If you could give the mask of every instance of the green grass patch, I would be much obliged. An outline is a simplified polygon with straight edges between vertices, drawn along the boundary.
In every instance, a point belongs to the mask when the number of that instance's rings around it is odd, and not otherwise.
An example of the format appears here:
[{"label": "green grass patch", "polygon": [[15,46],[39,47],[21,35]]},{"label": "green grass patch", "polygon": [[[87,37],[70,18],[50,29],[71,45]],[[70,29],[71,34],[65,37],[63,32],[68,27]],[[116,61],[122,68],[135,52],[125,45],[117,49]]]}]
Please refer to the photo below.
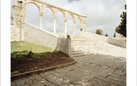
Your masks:
[{"label": "green grass patch", "polygon": [[17,59],[15,60],[25,61],[34,59],[39,58],[48,58],[52,56],[53,55],[55,55],[59,52],[48,52],[38,53],[34,53],[30,51],[21,51],[19,52],[12,52],[11,55],[11,59],[13,60]]},{"label": "green grass patch", "polygon": [[11,43],[11,54],[12,52],[16,52],[20,51],[18,52],[23,51],[30,51],[30,50],[35,53],[49,52],[53,52],[54,50],[50,48],[47,47],[34,44],[21,41],[19,42],[14,42],[16,41],[12,42]]},{"label": "green grass patch", "polygon": [[50,55],[54,55],[58,53],[58,52],[53,51],[51,48],[46,47],[42,46],[29,43],[25,42],[11,42],[11,58],[13,59],[25,61],[29,59],[30,61],[30,59],[41,58],[47,58],[52,56]]}]

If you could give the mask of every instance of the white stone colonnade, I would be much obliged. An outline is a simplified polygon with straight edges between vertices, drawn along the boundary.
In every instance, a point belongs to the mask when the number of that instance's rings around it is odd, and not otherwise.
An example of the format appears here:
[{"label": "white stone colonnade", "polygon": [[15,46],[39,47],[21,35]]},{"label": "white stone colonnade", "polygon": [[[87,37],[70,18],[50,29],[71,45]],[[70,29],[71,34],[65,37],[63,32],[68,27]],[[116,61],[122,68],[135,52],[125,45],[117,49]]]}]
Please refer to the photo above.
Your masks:
[{"label": "white stone colonnade", "polygon": [[[32,3],[37,6],[39,10],[40,20],[40,27],[42,30],[42,24],[43,14],[43,10],[44,8],[48,8],[53,12],[54,26],[54,33],[56,33],[56,15],[59,11],[62,12],[63,16],[64,14],[65,31],[65,35],[67,32],[67,22],[68,18],[67,20],[68,15],[71,15],[73,19],[74,26],[73,27],[74,31],[73,29],[74,36],[76,33],[75,26],[76,22],[76,18],[79,18],[80,22],[80,28],[83,29],[81,30],[85,32],[86,30],[86,16],[84,16],[80,14],[73,12],[69,10],[67,10],[63,8],[56,6],[52,4],[50,4],[42,0],[14,0],[14,6],[13,4],[14,12],[14,33],[15,41],[24,41],[24,25],[26,22],[26,4],[31,3]],[[20,34],[17,33],[19,32]]]}]

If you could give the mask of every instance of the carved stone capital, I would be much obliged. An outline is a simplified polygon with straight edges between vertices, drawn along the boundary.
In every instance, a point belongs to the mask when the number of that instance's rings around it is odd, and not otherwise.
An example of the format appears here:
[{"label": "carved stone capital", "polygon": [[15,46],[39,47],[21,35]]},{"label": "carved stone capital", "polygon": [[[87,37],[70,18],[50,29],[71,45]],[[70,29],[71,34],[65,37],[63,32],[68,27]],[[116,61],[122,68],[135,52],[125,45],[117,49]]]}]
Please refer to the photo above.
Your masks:
[{"label": "carved stone capital", "polygon": [[43,16],[43,12],[40,12],[39,15],[42,16]]},{"label": "carved stone capital", "polygon": [[75,25],[76,21],[76,20],[74,20],[73,22]]},{"label": "carved stone capital", "polygon": [[64,22],[67,22],[67,18],[66,19],[65,17]]},{"label": "carved stone capital", "polygon": [[19,7],[19,6],[14,4],[12,7],[12,8]]},{"label": "carved stone capital", "polygon": [[55,16],[54,14],[53,19],[56,19],[56,15]]}]

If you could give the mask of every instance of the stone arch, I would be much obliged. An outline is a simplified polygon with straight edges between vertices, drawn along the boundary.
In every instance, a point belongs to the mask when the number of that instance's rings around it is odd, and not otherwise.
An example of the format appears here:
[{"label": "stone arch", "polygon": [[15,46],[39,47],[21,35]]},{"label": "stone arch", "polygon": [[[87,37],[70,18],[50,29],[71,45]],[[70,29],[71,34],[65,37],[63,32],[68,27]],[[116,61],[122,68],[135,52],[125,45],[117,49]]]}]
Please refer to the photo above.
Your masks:
[{"label": "stone arch", "polygon": [[54,16],[54,14],[55,13],[52,7],[46,6],[43,8],[47,8],[51,10]]},{"label": "stone arch", "polygon": [[[43,12],[43,25],[42,23],[43,27],[42,25],[43,29],[44,29],[48,31],[53,32],[53,27],[51,26],[54,26],[53,18],[53,14],[54,15],[52,10],[50,8],[44,7]],[[49,23],[49,21],[50,21],[50,22]],[[50,25],[49,26],[49,24],[50,24]],[[49,28],[50,28],[50,29],[49,30]]]},{"label": "stone arch", "polygon": [[57,16],[56,19],[56,26],[57,24],[56,29],[57,33],[60,32],[61,34],[64,33],[64,17],[62,12],[58,11],[56,15]]},{"label": "stone arch", "polygon": [[81,26],[80,23],[81,21],[77,15],[76,20],[76,35],[79,35],[80,34],[80,30]]},{"label": "stone arch", "polygon": [[79,15],[78,17],[78,18],[81,23],[82,19]]},{"label": "stone arch", "polygon": [[[38,28],[40,25],[40,23],[39,23],[40,21],[38,20],[40,20],[39,11],[38,7],[34,4],[32,3],[28,3],[27,5],[26,3],[26,8],[24,13],[25,17],[24,17],[26,21],[24,22],[29,23],[30,23],[37,26]],[[35,8],[32,12],[28,7],[32,7]],[[39,22],[36,23],[32,21],[37,21],[35,20],[39,21]],[[36,15],[33,16],[32,13]],[[27,10],[27,8],[28,8],[28,9]],[[30,16],[30,14],[31,14],[31,15]]]},{"label": "stone arch", "polygon": [[74,15],[70,13],[68,13],[67,17],[70,15],[73,19],[74,21]]},{"label": "stone arch", "polygon": [[65,19],[66,14],[65,11],[59,10],[58,9],[57,13],[60,12],[63,14],[63,15]]},{"label": "stone arch", "polygon": [[68,32],[67,30],[68,34],[73,35],[73,29],[74,23],[73,25],[74,21],[74,16],[73,16],[69,14],[68,14],[67,18],[68,18],[67,24]]},{"label": "stone arch", "polygon": [[36,6],[38,6],[36,7],[40,10],[39,11],[41,10],[39,5],[35,2],[31,1],[27,1],[29,2],[26,2],[26,5],[30,3],[34,4]]}]

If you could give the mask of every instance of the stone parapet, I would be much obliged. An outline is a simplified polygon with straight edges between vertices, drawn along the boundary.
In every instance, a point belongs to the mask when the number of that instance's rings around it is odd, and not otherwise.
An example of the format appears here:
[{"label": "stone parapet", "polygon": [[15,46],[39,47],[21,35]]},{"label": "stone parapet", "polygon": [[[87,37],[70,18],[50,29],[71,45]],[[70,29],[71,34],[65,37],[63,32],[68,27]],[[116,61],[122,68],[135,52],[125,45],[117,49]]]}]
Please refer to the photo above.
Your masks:
[{"label": "stone parapet", "polygon": [[125,48],[126,48],[126,40],[121,40],[114,38],[108,38],[107,42],[111,44]]}]

